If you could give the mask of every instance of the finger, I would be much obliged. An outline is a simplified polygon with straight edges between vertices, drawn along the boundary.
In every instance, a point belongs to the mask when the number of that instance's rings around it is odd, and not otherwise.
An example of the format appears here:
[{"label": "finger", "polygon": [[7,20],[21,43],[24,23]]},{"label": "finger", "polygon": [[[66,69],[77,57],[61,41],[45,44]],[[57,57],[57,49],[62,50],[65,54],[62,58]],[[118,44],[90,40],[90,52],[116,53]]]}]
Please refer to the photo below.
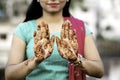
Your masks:
[{"label": "finger", "polygon": [[70,21],[68,20],[66,20],[65,23],[68,29]]},{"label": "finger", "polygon": [[72,25],[73,24],[69,23],[69,28],[68,32],[69,30],[68,36],[69,34],[69,40],[72,40],[73,33],[72,29]]},{"label": "finger", "polygon": [[65,49],[62,47],[58,47],[58,51],[61,57],[65,58],[66,60],[67,58],[63,50]]},{"label": "finger", "polygon": [[48,24],[45,23],[45,35],[46,33],[45,38],[47,38],[49,41],[48,37],[49,38],[48,34],[49,32]]},{"label": "finger", "polygon": [[61,46],[62,44],[61,45],[61,40],[57,37],[56,36],[56,41],[59,54],[63,57],[63,51],[61,50],[63,50]]},{"label": "finger", "polygon": [[50,38],[50,34],[48,24],[46,24],[46,37],[49,41]]},{"label": "finger", "polygon": [[58,47],[60,46],[60,40],[57,36],[56,38],[56,42]]},{"label": "finger", "polygon": [[47,23],[46,25],[44,21],[42,21],[41,24],[41,32],[42,38],[46,38],[46,27]]},{"label": "finger", "polygon": [[36,37],[37,33],[35,30],[33,35],[34,39],[34,45],[37,44],[38,40]]},{"label": "finger", "polygon": [[65,58],[65,55],[63,53],[63,49],[59,47],[58,46],[58,51],[61,57]]},{"label": "finger", "polygon": [[69,23],[68,28],[70,30],[72,30],[72,24],[69,20],[68,23]]},{"label": "finger", "polygon": [[54,44],[55,36],[53,35],[50,40],[50,43],[53,48]]},{"label": "finger", "polygon": [[75,41],[76,43],[77,39],[76,30],[74,28],[73,33],[73,41]]},{"label": "finger", "polygon": [[61,34],[61,39],[65,38],[64,37],[64,29],[62,27]]},{"label": "finger", "polygon": [[41,30],[41,26],[39,24],[38,26],[38,30]]},{"label": "finger", "polygon": [[34,37],[36,37],[37,32],[35,30],[33,36]]},{"label": "finger", "polygon": [[68,19],[66,22],[67,29],[72,29],[72,25],[70,21]]},{"label": "finger", "polygon": [[73,31],[71,30],[69,30],[69,40],[72,40],[73,38]]},{"label": "finger", "polygon": [[45,22],[43,21],[41,21],[41,26],[43,27],[44,26],[45,28]]},{"label": "finger", "polygon": [[65,38],[68,38],[68,34],[69,22],[67,20],[65,23],[65,27],[64,25],[65,29],[64,27],[65,31],[64,29],[65,33],[64,31],[65,35]]},{"label": "finger", "polygon": [[70,29],[72,29],[72,25],[71,21],[69,21],[69,25]]},{"label": "finger", "polygon": [[39,40],[41,40],[41,36],[42,38],[41,33],[41,26],[40,25],[36,26],[38,27],[38,31],[37,38]]},{"label": "finger", "polygon": [[63,23],[62,26],[61,35],[61,39],[64,39],[65,37],[65,23]]},{"label": "finger", "polygon": [[65,29],[65,36],[64,34],[65,38],[69,39],[68,38],[68,31],[69,30]]}]

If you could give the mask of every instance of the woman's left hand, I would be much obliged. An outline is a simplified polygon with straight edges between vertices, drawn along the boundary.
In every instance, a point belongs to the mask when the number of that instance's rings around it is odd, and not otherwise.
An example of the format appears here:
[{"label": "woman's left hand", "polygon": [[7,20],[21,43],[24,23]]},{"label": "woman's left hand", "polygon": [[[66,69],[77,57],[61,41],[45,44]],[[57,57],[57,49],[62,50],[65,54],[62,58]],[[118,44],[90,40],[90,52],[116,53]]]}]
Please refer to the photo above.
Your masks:
[{"label": "woman's left hand", "polygon": [[61,34],[61,38],[56,37],[56,39],[58,50],[61,56],[66,59],[70,61],[71,62],[72,60],[72,62],[77,60],[78,45],[76,34],[76,30],[73,30],[72,32],[72,26],[71,22],[67,20],[67,21],[64,22],[62,26]]}]

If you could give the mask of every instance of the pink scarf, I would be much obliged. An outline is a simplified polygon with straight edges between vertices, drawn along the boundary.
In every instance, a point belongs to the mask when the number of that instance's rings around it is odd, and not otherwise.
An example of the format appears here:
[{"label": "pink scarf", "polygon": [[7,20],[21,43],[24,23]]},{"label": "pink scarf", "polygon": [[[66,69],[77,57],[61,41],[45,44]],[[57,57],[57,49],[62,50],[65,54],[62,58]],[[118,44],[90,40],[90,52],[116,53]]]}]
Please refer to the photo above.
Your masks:
[{"label": "pink scarf", "polygon": [[[73,26],[72,25],[72,29],[76,29],[77,35],[77,39],[79,47],[78,52],[80,54],[83,56],[84,56],[84,45],[85,33],[84,22],[80,20],[76,19],[72,17],[66,17],[63,19],[67,20],[67,19],[71,21]],[[67,80],[86,80],[86,75],[85,74],[79,67],[75,66],[74,65],[73,63],[69,63],[69,79]]]}]

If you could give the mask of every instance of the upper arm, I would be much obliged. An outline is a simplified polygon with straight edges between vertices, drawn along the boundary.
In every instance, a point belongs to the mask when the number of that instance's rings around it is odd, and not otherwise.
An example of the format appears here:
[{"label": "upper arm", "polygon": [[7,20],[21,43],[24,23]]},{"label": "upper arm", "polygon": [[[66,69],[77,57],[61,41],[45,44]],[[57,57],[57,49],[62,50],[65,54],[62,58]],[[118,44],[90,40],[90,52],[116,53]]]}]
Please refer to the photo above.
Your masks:
[{"label": "upper arm", "polygon": [[26,45],[25,41],[22,40],[22,39],[15,35],[13,35],[12,46],[11,47],[11,51],[8,57],[8,64],[7,62],[8,66],[10,64],[17,64],[23,61],[24,60],[25,50]]},{"label": "upper arm", "polygon": [[84,53],[85,58],[89,60],[100,60],[101,61],[99,53],[94,42],[92,34],[90,34],[86,36],[85,39]]}]

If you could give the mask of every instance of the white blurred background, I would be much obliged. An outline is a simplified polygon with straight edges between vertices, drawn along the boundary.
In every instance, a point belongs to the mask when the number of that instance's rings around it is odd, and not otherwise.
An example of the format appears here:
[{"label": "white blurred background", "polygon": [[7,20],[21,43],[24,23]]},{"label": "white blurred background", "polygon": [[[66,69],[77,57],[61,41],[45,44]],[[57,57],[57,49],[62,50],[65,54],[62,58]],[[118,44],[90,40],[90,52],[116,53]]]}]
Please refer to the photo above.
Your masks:
[{"label": "white blurred background", "polygon": [[[119,29],[120,23],[120,0],[72,0],[70,9],[70,13],[75,17],[84,21],[88,24],[90,28],[93,33],[94,38],[96,42],[96,44],[100,53],[100,55],[104,63],[105,71],[105,75],[102,77],[104,78],[99,79],[91,77],[88,77],[88,80],[120,80],[120,61],[119,63],[120,57],[120,27]],[[32,0],[0,0],[0,80],[4,80],[4,69],[6,65],[8,57],[10,51],[12,38],[12,34],[17,25],[23,21],[25,17],[26,10],[31,1]]]}]

